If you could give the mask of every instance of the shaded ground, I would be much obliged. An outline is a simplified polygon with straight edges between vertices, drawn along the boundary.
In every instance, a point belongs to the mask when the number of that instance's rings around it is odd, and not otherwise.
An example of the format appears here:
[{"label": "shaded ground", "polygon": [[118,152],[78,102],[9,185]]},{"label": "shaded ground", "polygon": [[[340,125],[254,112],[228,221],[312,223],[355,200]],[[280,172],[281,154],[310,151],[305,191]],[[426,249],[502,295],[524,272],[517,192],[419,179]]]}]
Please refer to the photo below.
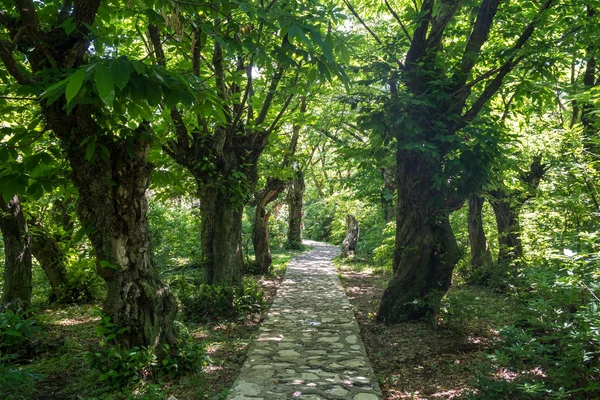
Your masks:
[{"label": "shaded ground", "polygon": [[[32,379],[33,391],[30,395],[25,396],[14,393],[15,399],[64,400],[121,399],[138,398],[146,400],[165,399],[172,395],[178,400],[215,399],[224,399],[246,357],[247,346],[263,317],[261,313],[251,314],[240,320],[205,323],[201,324],[186,322],[185,327],[193,338],[204,346],[209,359],[206,367],[196,373],[188,374],[180,378],[152,383],[146,381],[135,387],[121,390],[109,387],[105,382],[99,382],[97,375],[92,372],[85,358],[87,352],[94,349],[99,341],[96,331],[99,319],[97,312],[99,305],[78,305],[74,306],[58,306],[41,310],[38,317],[45,334],[39,340],[39,349],[29,363],[22,366],[37,375],[37,380]],[[294,256],[300,253],[286,251],[274,254],[274,276],[258,278],[258,282],[265,292],[266,299],[269,304],[273,301],[287,263]]]},{"label": "shaded ground", "polygon": [[380,385],[386,399],[452,399],[470,391],[469,385],[473,378],[473,372],[478,364],[487,361],[480,351],[489,348],[494,333],[471,335],[437,326],[432,322],[404,323],[389,327],[374,321],[381,297],[389,279],[385,274],[366,271],[356,273],[351,266],[341,266],[337,263],[341,279],[354,310],[361,329],[363,340],[374,370],[380,381]]}]

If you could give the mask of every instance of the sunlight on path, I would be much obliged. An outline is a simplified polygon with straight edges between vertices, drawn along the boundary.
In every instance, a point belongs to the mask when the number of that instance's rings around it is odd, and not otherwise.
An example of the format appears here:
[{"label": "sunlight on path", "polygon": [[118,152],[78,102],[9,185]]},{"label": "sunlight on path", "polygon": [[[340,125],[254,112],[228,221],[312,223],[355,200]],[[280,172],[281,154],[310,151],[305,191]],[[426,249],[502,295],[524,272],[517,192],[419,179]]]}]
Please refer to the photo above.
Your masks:
[{"label": "sunlight on path", "polygon": [[366,355],[356,320],[333,265],[329,260],[340,252],[336,247],[316,242],[306,241],[307,245],[314,246],[313,250],[291,261],[273,304],[259,331],[258,336],[251,345],[248,356],[228,398],[230,400],[257,399],[271,400],[286,399],[331,399],[376,400],[382,398],[375,376]]}]

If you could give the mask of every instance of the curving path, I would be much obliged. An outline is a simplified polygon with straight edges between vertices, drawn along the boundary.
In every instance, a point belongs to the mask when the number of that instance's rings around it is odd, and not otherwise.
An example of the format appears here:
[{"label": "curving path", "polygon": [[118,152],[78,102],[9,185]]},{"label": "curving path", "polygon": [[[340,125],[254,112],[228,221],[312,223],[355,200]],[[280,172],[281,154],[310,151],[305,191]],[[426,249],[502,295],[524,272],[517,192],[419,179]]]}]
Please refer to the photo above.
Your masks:
[{"label": "curving path", "polygon": [[339,280],[335,269],[330,260],[340,252],[336,247],[316,242],[304,242],[314,249],[294,259],[290,263],[272,306],[259,330],[258,336],[250,346],[247,359],[229,395],[228,400],[330,399],[377,400],[382,398],[381,393],[361,340],[359,328],[350,305]]}]

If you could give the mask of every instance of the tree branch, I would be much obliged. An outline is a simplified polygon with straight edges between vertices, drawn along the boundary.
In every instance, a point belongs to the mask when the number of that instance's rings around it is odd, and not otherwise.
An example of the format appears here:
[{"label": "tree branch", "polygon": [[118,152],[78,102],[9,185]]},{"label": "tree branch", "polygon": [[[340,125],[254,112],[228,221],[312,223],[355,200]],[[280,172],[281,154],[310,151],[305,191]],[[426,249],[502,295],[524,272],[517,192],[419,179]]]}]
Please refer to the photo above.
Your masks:
[{"label": "tree branch", "polygon": [[21,72],[19,66],[13,56],[12,53],[13,44],[9,41],[0,39],[0,59],[3,63],[10,75],[21,85],[25,85],[31,82],[30,78]]},{"label": "tree branch", "polygon": [[475,65],[477,61],[482,45],[486,42],[498,8],[499,0],[483,0],[479,9],[477,17],[468,42],[465,48],[460,65],[454,74],[455,90],[462,88],[465,84],[469,74]]},{"label": "tree branch", "polygon": [[365,22],[356,11],[353,6],[352,6],[348,0],[343,0],[346,5],[351,13],[355,16],[363,26],[371,35],[377,42],[378,44],[382,45],[382,41],[380,39],[368,26]]},{"label": "tree branch", "polygon": [[432,22],[432,26],[427,39],[427,47],[437,47],[441,44],[442,35],[447,25],[458,10],[462,4],[462,0],[443,0],[439,10]]},{"label": "tree branch", "polygon": [[406,38],[408,39],[409,43],[411,42],[411,38],[409,33],[406,27],[399,16],[391,6],[388,0],[385,0],[385,3],[388,9],[393,16],[399,24]]},{"label": "tree branch", "polygon": [[410,70],[426,52],[427,48],[426,43],[426,37],[429,26],[431,20],[432,12],[434,4],[434,0],[424,0],[420,12],[423,15],[417,27],[414,32],[411,44],[406,56],[406,60],[405,64]]},{"label": "tree branch", "polygon": [[[498,91],[502,84],[504,79],[524,57],[523,56],[517,57],[513,55],[501,66],[497,75],[486,87],[483,92],[468,111],[462,116],[460,126],[463,126],[474,119],[491,97]],[[515,44],[512,48],[512,53],[520,50],[533,34],[536,25],[546,10],[550,8],[554,0],[545,0],[544,4],[541,6],[537,16],[527,25]]]}]

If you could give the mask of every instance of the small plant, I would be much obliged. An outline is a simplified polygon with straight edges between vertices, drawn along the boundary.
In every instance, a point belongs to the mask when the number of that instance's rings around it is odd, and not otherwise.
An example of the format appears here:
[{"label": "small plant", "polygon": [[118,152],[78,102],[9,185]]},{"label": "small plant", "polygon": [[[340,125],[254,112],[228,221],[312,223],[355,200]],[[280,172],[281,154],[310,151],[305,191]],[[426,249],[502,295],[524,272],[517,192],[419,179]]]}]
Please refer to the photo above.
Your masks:
[{"label": "small plant", "polygon": [[37,374],[32,373],[25,369],[15,365],[18,361],[32,352],[34,340],[41,335],[41,329],[35,317],[28,315],[22,310],[12,311],[10,309],[0,313],[0,398],[7,399],[12,399],[27,398],[33,388],[33,383],[42,378]]},{"label": "small plant", "polygon": [[253,312],[260,312],[265,305],[264,294],[263,290],[253,278],[245,278],[241,288],[228,286],[216,285],[202,284],[199,289],[197,294],[184,302],[185,314],[189,319],[199,321],[205,321],[225,319],[234,319]]},{"label": "small plant", "polygon": [[182,339],[177,350],[173,351],[167,344],[161,349],[163,354],[170,355],[159,362],[155,351],[147,347],[141,347],[123,348],[118,345],[118,337],[126,332],[128,328],[120,328],[105,315],[101,315],[102,319],[97,331],[101,338],[99,348],[86,354],[87,360],[91,367],[99,371],[98,381],[108,381],[113,387],[120,387],[142,381],[156,382],[163,377],[173,378],[184,372],[200,368],[205,364],[206,358],[204,350],[192,340],[186,332],[180,329],[180,335]]},{"label": "small plant", "polygon": [[0,314],[0,356],[6,359],[18,359],[31,351],[31,344],[33,340],[41,335],[41,330],[36,318],[19,309],[18,311],[6,310]]}]

